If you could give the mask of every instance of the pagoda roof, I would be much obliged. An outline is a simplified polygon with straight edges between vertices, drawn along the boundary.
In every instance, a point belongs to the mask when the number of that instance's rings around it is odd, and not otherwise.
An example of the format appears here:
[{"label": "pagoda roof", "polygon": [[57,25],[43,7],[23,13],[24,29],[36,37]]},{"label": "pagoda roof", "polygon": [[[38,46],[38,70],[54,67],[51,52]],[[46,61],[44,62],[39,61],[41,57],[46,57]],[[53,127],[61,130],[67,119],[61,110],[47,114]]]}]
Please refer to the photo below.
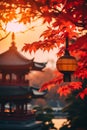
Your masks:
[{"label": "pagoda roof", "polygon": [[20,65],[28,65],[32,63],[33,61],[34,60],[29,60],[26,58],[21,54],[17,51],[17,46],[16,48],[15,43],[13,40],[11,47],[5,52],[1,54],[0,55],[0,66],[3,65],[8,66],[17,65],[15,66]]},{"label": "pagoda roof", "polygon": [[1,54],[0,55],[0,66],[2,70],[2,68],[6,69],[5,66],[8,67],[10,67],[10,69],[15,66],[17,67],[17,65],[20,69],[20,65],[22,67],[23,66],[24,68],[24,65],[26,69],[26,67],[29,68],[31,70],[35,70],[39,71],[37,70],[41,71],[44,67],[45,68],[47,63],[42,63],[34,62],[34,58],[30,60],[25,57],[17,51],[17,46],[16,48],[15,43],[16,42],[12,41],[11,46],[7,51]]}]

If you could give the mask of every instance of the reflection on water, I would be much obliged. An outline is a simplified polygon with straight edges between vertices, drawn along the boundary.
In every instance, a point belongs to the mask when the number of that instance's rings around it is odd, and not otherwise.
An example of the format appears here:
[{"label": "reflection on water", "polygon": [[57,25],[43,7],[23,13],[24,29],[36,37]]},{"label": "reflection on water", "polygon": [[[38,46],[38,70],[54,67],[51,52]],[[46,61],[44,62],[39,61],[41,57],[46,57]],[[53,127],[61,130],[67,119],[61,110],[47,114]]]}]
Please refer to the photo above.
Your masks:
[{"label": "reflection on water", "polygon": [[55,124],[53,125],[58,129],[56,130],[60,130],[59,129],[66,120],[67,119],[54,119],[51,121]]}]

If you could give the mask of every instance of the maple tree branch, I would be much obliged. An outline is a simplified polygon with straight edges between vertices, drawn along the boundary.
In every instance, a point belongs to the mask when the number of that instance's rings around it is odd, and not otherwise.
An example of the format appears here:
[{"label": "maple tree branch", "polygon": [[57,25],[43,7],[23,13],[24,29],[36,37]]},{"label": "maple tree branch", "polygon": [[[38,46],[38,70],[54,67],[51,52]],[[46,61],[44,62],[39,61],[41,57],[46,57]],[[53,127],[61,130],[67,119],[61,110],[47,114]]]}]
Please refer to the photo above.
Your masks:
[{"label": "maple tree branch", "polygon": [[4,36],[1,38],[0,37],[0,41],[4,40],[6,38],[10,35],[10,32],[8,33]]}]

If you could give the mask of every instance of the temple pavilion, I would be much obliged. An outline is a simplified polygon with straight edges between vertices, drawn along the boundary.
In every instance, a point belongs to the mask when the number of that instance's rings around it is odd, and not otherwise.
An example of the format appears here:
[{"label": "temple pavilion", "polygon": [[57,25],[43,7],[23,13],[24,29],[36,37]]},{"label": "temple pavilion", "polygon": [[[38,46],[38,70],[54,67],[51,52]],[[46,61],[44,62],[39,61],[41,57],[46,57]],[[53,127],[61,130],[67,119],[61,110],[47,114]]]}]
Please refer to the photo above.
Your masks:
[{"label": "temple pavilion", "polygon": [[34,98],[42,97],[46,94],[45,90],[44,92],[39,92],[38,89],[29,86],[29,80],[26,80],[26,76],[29,72],[34,70],[41,71],[45,68],[46,64],[47,63],[42,63],[34,62],[34,60],[33,59],[29,60],[19,53],[15,44],[15,37],[13,32],[12,36],[12,40],[10,48],[5,52],[1,54],[0,55],[0,130],[4,130],[8,129],[9,130],[36,130],[41,130],[41,122],[36,121],[35,119],[35,115],[34,111],[30,110],[28,110],[28,103],[30,103],[31,99]]}]

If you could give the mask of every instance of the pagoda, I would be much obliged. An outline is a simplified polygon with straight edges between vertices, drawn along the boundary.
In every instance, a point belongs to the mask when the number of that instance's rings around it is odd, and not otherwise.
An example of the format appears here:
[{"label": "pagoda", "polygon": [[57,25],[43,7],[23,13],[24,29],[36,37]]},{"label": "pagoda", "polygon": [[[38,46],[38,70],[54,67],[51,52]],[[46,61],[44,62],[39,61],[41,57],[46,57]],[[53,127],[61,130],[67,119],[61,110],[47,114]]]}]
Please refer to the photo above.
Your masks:
[{"label": "pagoda", "polygon": [[31,71],[35,70],[38,71],[42,71],[42,69],[44,69],[46,65],[46,63],[42,63],[34,62],[34,58],[30,60],[26,58],[21,54],[17,51],[17,48],[15,44],[15,36],[13,32],[12,37],[12,42],[10,48],[5,52],[1,54],[0,55],[0,130],[7,130],[5,129],[12,130],[41,130],[41,122],[35,120],[35,115],[34,111],[28,109],[28,104],[32,99],[33,98],[43,97],[46,93],[46,91],[40,92],[36,88],[32,87],[29,86],[29,81],[25,78],[27,74]]}]

